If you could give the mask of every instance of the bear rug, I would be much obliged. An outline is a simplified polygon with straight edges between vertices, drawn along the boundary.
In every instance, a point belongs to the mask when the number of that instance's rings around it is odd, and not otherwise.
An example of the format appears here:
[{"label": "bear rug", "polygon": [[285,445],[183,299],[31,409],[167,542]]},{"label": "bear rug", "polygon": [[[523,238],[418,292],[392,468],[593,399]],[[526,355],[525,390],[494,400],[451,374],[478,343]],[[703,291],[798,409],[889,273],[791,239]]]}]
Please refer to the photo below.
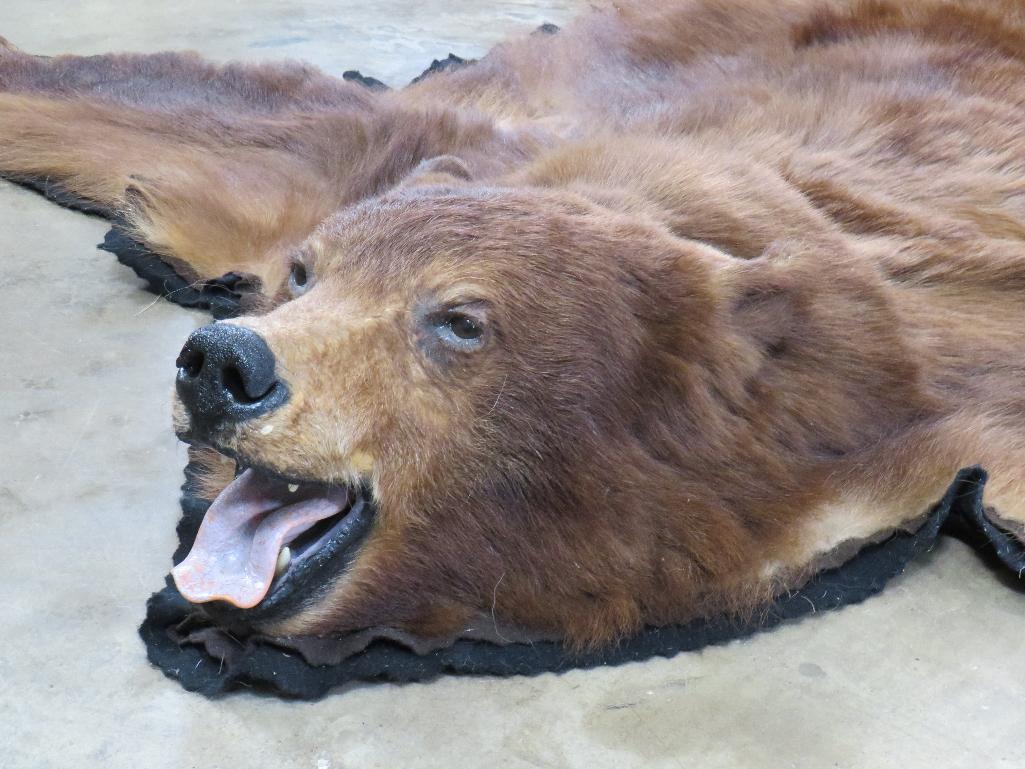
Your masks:
[{"label": "bear rug", "polygon": [[[579,653],[554,640],[519,641],[499,637],[496,628],[481,628],[470,635],[428,641],[384,627],[339,638],[275,638],[256,635],[241,638],[198,617],[167,575],[165,587],[151,596],[139,631],[151,662],[186,689],[214,698],[233,691],[260,690],[291,698],[314,700],[352,682],[411,682],[448,674],[505,676],[528,675],[641,661],[656,656],[668,657],[768,631],[777,625],[860,602],[878,593],[917,556],[930,550],[938,536],[955,536],[972,545],[994,567],[1020,577],[1025,571],[1025,545],[987,517],[982,500],[987,476],[983,467],[961,469],[944,495],[915,530],[897,532],[858,551],[850,560],[815,575],[806,585],[777,599],[755,618],[743,620],[728,616],[676,626],[648,628],[607,650]],[[230,318],[240,314],[239,276],[231,274],[196,285],[189,284],[173,268],[122,229],[115,212],[69,193],[58,184],[45,179],[20,178],[15,181],[62,206],[111,220],[114,224],[98,247],[113,254],[147,283],[148,290],[180,306],[208,311],[216,319]],[[175,565],[187,557],[209,502],[196,494],[194,464],[185,467]],[[467,61],[451,54],[446,60],[436,60],[418,79]],[[384,84],[351,70],[344,77],[378,89]],[[552,35],[553,24],[542,29]]]},{"label": "bear rug", "polygon": [[[306,70],[208,69],[198,59],[163,55],[122,60],[98,57],[93,61],[64,57],[54,64],[20,53],[0,37],[0,96],[10,90],[11,100],[0,103],[0,140],[9,140],[0,151],[0,175],[39,192],[55,203],[110,220],[112,227],[101,247],[112,253],[147,282],[149,290],[182,306],[207,311],[216,319],[259,317],[283,302],[286,283],[296,299],[303,294],[308,277],[305,266],[293,256],[290,268],[276,256],[294,252],[313,228],[332,211],[390,191],[414,208],[432,195],[447,201],[476,174],[494,174],[503,162],[511,166],[544,153],[575,133],[563,130],[564,114],[544,114],[545,107],[530,101],[513,109],[515,117],[505,120],[504,105],[493,89],[496,81],[511,100],[520,96],[518,81],[510,85],[509,72],[528,71],[535,58],[556,69],[564,65],[578,74],[585,70],[576,98],[594,97],[595,83],[601,86],[601,74],[578,68],[581,51],[591,50],[585,59],[613,38],[629,53],[608,53],[608,76],[635,78],[615,98],[624,115],[632,116],[641,109],[630,100],[647,88],[667,102],[680,95],[660,81],[675,66],[681,79],[690,78],[688,96],[700,102],[700,78],[711,77],[711,70],[692,64],[691,57],[714,33],[722,35],[716,56],[737,56],[741,47],[752,49],[751,61],[761,62],[758,44],[762,24],[776,24],[764,34],[782,34],[795,58],[834,54],[833,49],[848,45],[875,62],[875,46],[889,46],[887,35],[906,35],[932,57],[937,49],[949,54],[981,56],[979,50],[994,51],[1010,60],[1025,57],[1025,20],[1020,27],[974,3],[922,2],[920,12],[903,11],[886,3],[851,5],[849,12],[809,0],[795,17],[753,0],[729,3],[725,22],[719,4],[710,0],[679,11],[682,21],[667,10],[665,20],[638,21],[637,9],[622,11],[622,16],[597,14],[569,34],[546,24],[518,48],[500,48],[478,63],[452,56],[435,62],[403,92],[419,121],[410,137],[387,125],[379,136],[369,129],[361,148],[376,148],[384,159],[379,167],[355,165],[348,169],[358,181],[350,198],[328,196],[324,211],[292,212],[293,218],[246,209],[246,194],[263,182],[248,163],[266,163],[268,178],[279,172],[290,175],[290,153],[324,151],[317,135],[280,137],[272,120],[250,135],[243,119],[236,124],[216,110],[266,110],[273,116],[290,97],[314,113],[339,98],[340,109],[376,115],[380,103],[390,104],[381,120],[391,119],[394,103],[373,101],[390,98],[388,86],[356,71],[346,72],[340,82]],[[563,635],[550,629],[559,623],[550,621],[548,630],[522,631],[516,621],[506,621],[496,595],[505,573],[495,582],[491,600],[476,606],[471,621],[451,621],[442,632],[412,632],[396,625],[366,623],[358,629],[337,633],[269,633],[256,625],[240,632],[231,621],[220,622],[217,614],[200,611],[179,592],[176,580],[168,575],[165,587],[150,598],[140,630],[150,661],[185,688],[211,697],[242,689],[257,689],[292,698],[314,699],[351,682],[422,680],[445,674],[494,675],[527,675],[617,664],[680,653],[749,636],[789,622],[865,600],[880,591],[918,556],[930,550],[939,536],[954,536],[969,543],[996,569],[1014,577],[1004,581],[1019,589],[1025,568],[1025,545],[1017,516],[1000,515],[983,497],[999,476],[990,459],[976,464],[969,460],[943,465],[948,469],[914,498],[928,501],[928,506],[881,514],[879,525],[866,536],[834,537],[830,549],[809,554],[797,565],[810,571],[789,573],[793,582],[767,600],[735,611],[727,605],[683,622],[634,622],[624,634],[603,627],[591,638],[582,629]],[[701,218],[672,220],[669,229],[695,249],[699,261],[723,258],[722,264],[737,262],[768,263],[801,237],[777,240],[775,226],[803,234],[806,227],[821,227],[820,243],[835,244],[840,251],[854,241],[888,270],[888,280],[929,291],[949,276],[932,262],[929,247],[944,255],[947,242],[977,239],[988,247],[992,263],[964,262],[960,273],[991,292],[1023,285],[1019,259],[1000,261],[998,248],[1025,232],[1020,225],[988,208],[950,208],[950,218],[927,225],[911,203],[898,212],[901,202],[863,199],[829,186],[835,169],[842,168],[849,181],[859,179],[859,167],[820,153],[807,167],[798,168],[801,153],[795,150],[794,165],[779,173],[778,179],[799,189],[801,199],[815,203],[813,215],[795,204],[793,221],[787,220],[790,209],[776,221],[775,211],[764,217],[753,203],[766,185],[777,184],[768,176],[746,175],[724,149],[718,148],[710,153],[729,168],[738,190],[701,177],[699,170],[687,177],[714,201]],[[792,333],[791,325],[816,318],[800,285],[803,253],[795,246],[796,257],[779,257],[779,265],[797,264],[790,280],[782,277],[787,266],[772,266],[770,286],[759,284],[738,301],[745,330],[758,345],[768,365],[778,365],[815,334]],[[152,179],[145,169],[109,169],[109,161],[87,160],[93,147],[59,117],[77,88],[84,95],[81,112],[71,112],[73,119],[123,129],[140,142],[139,157],[147,158],[150,146],[172,158]],[[177,575],[195,546],[211,502],[205,478],[206,469],[195,459],[186,467],[178,529],[179,546],[173,557]],[[178,138],[152,118],[174,112],[175,99],[202,79],[193,123],[185,127],[192,157],[213,162],[210,169],[196,171],[196,178],[176,178],[174,158],[190,158],[189,151],[179,155]],[[594,205],[618,207],[641,219],[648,203],[632,197],[622,199],[580,181],[566,210],[567,221]],[[430,105],[448,100],[447,84],[452,76],[459,110],[469,101],[467,123],[430,112]],[[941,154],[940,145],[913,146],[916,138],[902,134],[878,145],[888,151],[898,144],[918,162],[930,152]],[[249,234],[252,227],[252,249],[277,255],[256,264],[232,251],[239,232]],[[681,23],[694,30],[692,43],[660,40],[661,26]],[[976,38],[952,30],[947,20],[951,11],[974,15]],[[535,184],[554,186],[563,169],[558,159],[533,171]],[[813,446],[816,463],[841,462],[848,449],[825,444]],[[525,114],[536,122],[512,149],[505,144],[510,127]],[[698,129],[674,112],[658,125],[660,134]],[[55,133],[67,129],[67,155],[48,160],[45,151]],[[607,168],[617,165],[618,141],[584,148],[588,157],[608,151]],[[755,561],[754,550],[735,562],[734,569],[761,573],[768,565]],[[701,120],[713,120],[736,107],[712,98]],[[839,433],[843,439],[871,445],[887,436],[882,426],[877,434]],[[470,201],[491,206],[494,191],[486,185],[467,194]],[[717,469],[709,462],[688,469],[714,486]],[[901,402],[890,393],[876,404],[902,418]],[[880,465],[873,479],[879,497],[888,488],[887,467]],[[206,185],[223,183],[238,195],[234,203],[216,190],[206,199]],[[466,157],[433,151],[428,145],[432,142],[461,146]],[[905,264],[877,256],[892,244],[900,254],[911,254]],[[914,122],[905,102],[889,106],[900,121]],[[471,322],[453,346],[476,340],[479,330]],[[478,126],[478,110],[495,112],[495,126]],[[504,379],[483,418],[491,417],[506,389]],[[1004,85],[1017,80],[1010,76],[989,94],[995,102],[1006,97]],[[225,253],[210,255],[193,243],[222,244]],[[1014,486],[1003,467],[1003,499],[1011,499]],[[977,173],[1005,173],[1010,164],[999,161]],[[853,60],[842,50],[832,64],[841,70]],[[240,133],[218,150],[219,131]],[[861,63],[844,75],[862,79],[867,64]],[[640,271],[623,279],[647,289]],[[748,216],[733,217],[732,205],[749,206]],[[803,74],[780,88],[800,91]],[[851,272],[850,285],[860,291],[863,274]],[[178,366],[189,374],[188,343]],[[214,228],[205,241],[195,231],[209,223]],[[734,98],[754,100],[746,84]],[[209,214],[209,206],[225,205],[221,218]],[[774,507],[778,520],[787,520],[786,505]],[[853,414],[866,413],[875,406],[868,404],[851,408]],[[282,96],[274,89],[294,87],[301,93]],[[896,479],[891,485],[895,497],[906,490]],[[619,68],[625,57],[634,56],[624,76]],[[23,92],[39,99],[38,104],[20,101]],[[464,240],[473,238],[464,223],[458,233]],[[789,205],[795,197],[783,191],[778,199]],[[872,502],[861,501],[866,518],[870,518]],[[997,378],[1008,373],[988,360]],[[720,57],[716,77],[723,75],[726,60]],[[918,262],[916,248],[924,243],[926,253]],[[785,59],[795,70],[807,63]],[[972,135],[972,141],[985,142],[993,137]],[[865,387],[873,399],[877,393],[870,381]],[[216,227],[223,226],[232,238],[223,238]],[[265,220],[274,220],[265,233],[260,227]],[[868,294],[864,307],[872,307],[874,294]],[[555,45],[542,54],[522,54]],[[295,205],[295,199],[283,198],[282,206]],[[516,184],[526,184],[525,177],[513,175]],[[658,176],[657,161],[647,171]],[[260,433],[270,435],[273,426],[268,424]],[[427,227],[431,222],[425,218],[414,223]],[[739,63],[733,62],[739,73],[747,72]],[[950,77],[970,77],[960,70]],[[894,64],[902,74],[906,62]],[[913,98],[897,89],[899,98]],[[420,98],[429,106],[420,112]],[[311,195],[321,194],[313,183]],[[993,264],[993,275],[983,272]],[[65,64],[72,77],[62,74]],[[761,84],[760,73],[751,80]],[[488,145],[495,135],[499,144]],[[656,179],[655,190],[665,181]]]}]

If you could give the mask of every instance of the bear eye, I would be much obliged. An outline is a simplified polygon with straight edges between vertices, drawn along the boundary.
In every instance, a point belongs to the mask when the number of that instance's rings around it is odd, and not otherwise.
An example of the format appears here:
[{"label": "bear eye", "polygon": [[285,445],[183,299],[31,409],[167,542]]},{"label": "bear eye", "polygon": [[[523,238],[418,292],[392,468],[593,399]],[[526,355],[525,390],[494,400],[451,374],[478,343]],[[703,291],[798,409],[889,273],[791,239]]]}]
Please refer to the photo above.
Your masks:
[{"label": "bear eye", "polygon": [[291,263],[289,278],[289,287],[291,292],[294,296],[298,296],[304,293],[309,287],[312,282],[312,276],[306,265],[299,261],[295,261]]},{"label": "bear eye", "polygon": [[472,340],[480,338],[483,334],[483,327],[473,319],[466,315],[458,313],[452,313],[447,317],[446,322],[454,335],[460,339],[465,340]]},{"label": "bear eye", "polygon": [[485,338],[485,328],[483,320],[461,310],[449,310],[438,315],[434,322],[435,331],[442,342],[451,347],[462,350],[472,350],[481,346]]}]

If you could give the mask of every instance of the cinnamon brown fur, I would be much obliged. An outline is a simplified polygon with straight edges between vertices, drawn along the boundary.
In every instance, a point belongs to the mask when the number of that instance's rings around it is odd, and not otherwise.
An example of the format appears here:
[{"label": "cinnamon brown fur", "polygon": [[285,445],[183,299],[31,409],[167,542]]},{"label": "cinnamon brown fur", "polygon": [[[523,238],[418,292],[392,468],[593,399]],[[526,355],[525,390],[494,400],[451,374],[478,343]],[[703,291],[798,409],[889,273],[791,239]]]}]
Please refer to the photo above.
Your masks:
[{"label": "cinnamon brown fur", "polygon": [[[1025,521],[1025,4],[975,1],[683,0],[594,12],[558,34],[505,43],[476,65],[380,96],[295,65],[218,68],[186,55],[35,58],[0,49],[0,171],[15,176],[51,176],[79,195],[125,209],[138,236],[200,280],[233,270],[256,274],[276,309],[235,321],[256,329],[274,350],[293,397],[284,408],[222,437],[221,447],[286,474],[335,481],[370,479],[380,510],[376,528],[354,564],[311,606],[265,631],[330,634],[388,623],[427,635],[453,632],[482,614],[582,645],[609,642],[642,626],[753,608],[805,579],[810,568],[836,547],[911,524],[939,498],[960,467],[982,463],[993,475],[986,499],[1008,523]],[[457,301],[486,307],[488,342],[473,354],[427,350],[418,335],[421,308]],[[294,300],[282,283],[292,259],[303,260],[316,282]]]}]

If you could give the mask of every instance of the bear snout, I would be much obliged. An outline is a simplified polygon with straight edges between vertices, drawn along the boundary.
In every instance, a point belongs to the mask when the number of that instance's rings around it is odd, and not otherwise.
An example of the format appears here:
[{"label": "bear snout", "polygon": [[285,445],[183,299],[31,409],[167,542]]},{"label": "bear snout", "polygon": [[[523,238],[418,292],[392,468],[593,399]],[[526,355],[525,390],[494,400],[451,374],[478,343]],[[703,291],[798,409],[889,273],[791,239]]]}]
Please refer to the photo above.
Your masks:
[{"label": "bear snout", "polygon": [[265,340],[253,330],[230,323],[216,323],[199,328],[189,336],[177,359],[176,391],[190,418],[190,433],[195,437],[205,437],[218,428],[237,424],[268,413],[282,405],[288,398],[287,386],[276,376],[276,359]]}]

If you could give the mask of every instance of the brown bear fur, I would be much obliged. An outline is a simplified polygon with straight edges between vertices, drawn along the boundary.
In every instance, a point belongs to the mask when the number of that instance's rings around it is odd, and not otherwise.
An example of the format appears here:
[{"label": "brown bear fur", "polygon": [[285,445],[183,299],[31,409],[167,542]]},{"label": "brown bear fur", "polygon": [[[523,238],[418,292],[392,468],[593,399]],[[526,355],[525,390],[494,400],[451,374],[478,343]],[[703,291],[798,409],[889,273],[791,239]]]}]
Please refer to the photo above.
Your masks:
[{"label": "brown bear fur", "polygon": [[[290,476],[337,482],[369,480],[379,507],[377,524],[353,566],[301,611],[262,630],[279,634],[329,634],[388,624],[426,636],[457,632],[481,616],[583,646],[610,642],[643,626],[756,608],[855,544],[916,523],[964,465],[982,464],[992,473],[986,501],[1012,529],[1025,523],[1025,16],[1021,3],[962,0],[892,2],[692,0],[595,11],[559,33],[505,43],[475,65],[379,96],[297,65],[216,67],[190,55],[35,58],[0,48],[0,170],[10,176],[55,178],[76,194],[124,209],[137,236],[196,280],[242,270],[262,281],[268,311],[233,321],[257,329],[274,351],[293,398],[269,415],[218,437],[218,448]],[[473,354],[432,351],[417,334],[420,308],[470,302],[484,315],[487,342]],[[296,260],[314,277],[307,293],[292,299],[284,279]],[[188,414],[178,407],[175,424],[187,432]]]}]

